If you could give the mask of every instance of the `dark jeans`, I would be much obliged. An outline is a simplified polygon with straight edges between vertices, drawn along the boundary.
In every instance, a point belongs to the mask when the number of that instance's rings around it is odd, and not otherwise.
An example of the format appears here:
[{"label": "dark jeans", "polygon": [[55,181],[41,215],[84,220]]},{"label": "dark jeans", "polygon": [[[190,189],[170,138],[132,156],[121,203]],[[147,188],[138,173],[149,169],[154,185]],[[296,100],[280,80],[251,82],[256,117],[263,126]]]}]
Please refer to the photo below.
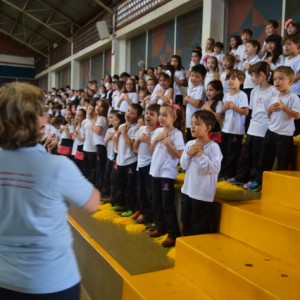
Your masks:
[{"label": "dark jeans", "polygon": [[53,293],[43,294],[34,294],[22,293],[11,290],[0,288],[0,299],[3,300],[79,300],[80,298],[80,285],[79,283],[74,286],[68,289],[61,291]]},{"label": "dark jeans", "polygon": [[85,176],[91,183],[95,185],[96,181],[96,171],[97,157],[96,152],[89,152],[83,151],[83,159]]},{"label": "dark jeans", "polygon": [[137,173],[137,191],[139,210],[141,214],[143,214],[145,219],[150,222],[153,218],[152,207],[152,177],[149,173],[150,169],[150,163],[149,165],[139,168],[138,172]]},{"label": "dark jeans", "polygon": [[220,146],[221,151],[223,155],[223,157],[221,165],[221,170],[219,176],[220,177],[230,178],[235,176],[237,173],[237,168],[240,156],[240,151],[241,153],[243,135],[231,134],[222,132],[222,140]]},{"label": "dark jeans", "polygon": [[243,146],[242,153],[240,160],[239,169],[238,173],[235,177],[235,179],[241,182],[245,183],[256,178],[258,173],[260,159],[262,151],[262,145],[264,138],[262,137],[247,135],[247,138]]},{"label": "dark jeans", "polygon": [[126,206],[128,210],[132,210],[133,211],[137,209],[136,186],[136,168],[137,164],[135,161],[135,163],[125,166],[117,166],[117,182],[116,203],[122,206]]},{"label": "dark jeans", "polygon": [[175,202],[175,198],[174,179],[153,177],[152,181],[153,213],[154,221],[157,227],[157,230],[161,232],[167,232],[169,237],[175,238],[181,235],[178,223]]},{"label": "dark jeans", "polygon": [[181,221],[183,226],[182,231],[183,235],[193,235],[210,233],[212,226],[211,215],[212,217],[213,202],[208,202],[195,199],[191,198],[185,194],[182,194],[181,199]]},{"label": "dark jeans", "polygon": [[101,192],[103,187],[104,182],[105,170],[106,165],[107,155],[106,147],[103,145],[96,145],[97,164],[96,167],[96,186]]},{"label": "dark jeans", "polygon": [[105,170],[104,181],[104,183],[102,191],[102,195],[105,196],[110,196],[112,205],[116,204],[117,181],[117,165],[115,161],[116,160],[113,160],[107,159]]},{"label": "dark jeans", "polygon": [[276,157],[277,157],[277,170],[287,170],[290,168],[293,148],[293,136],[286,136],[277,134],[269,130],[267,130],[263,143],[262,150],[260,166],[257,178],[256,179],[259,184],[263,183],[262,182],[262,177],[263,171],[268,171],[272,170],[273,165]]}]

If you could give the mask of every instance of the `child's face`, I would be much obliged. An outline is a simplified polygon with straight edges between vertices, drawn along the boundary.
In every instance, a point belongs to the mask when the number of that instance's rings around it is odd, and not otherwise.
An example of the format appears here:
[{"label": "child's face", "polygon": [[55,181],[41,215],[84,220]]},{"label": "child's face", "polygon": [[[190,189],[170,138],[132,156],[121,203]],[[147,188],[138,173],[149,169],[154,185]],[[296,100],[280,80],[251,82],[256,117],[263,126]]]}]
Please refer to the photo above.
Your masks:
[{"label": "child's face", "polygon": [[197,53],[193,52],[191,56],[191,60],[194,65],[196,65],[200,63],[201,58]]},{"label": "child's face", "polygon": [[139,127],[144,125],[144,121],[143,117],[140,117],[137,121],[138,128]]},{"label": "child's face", "polygon": [[139,79],[138,84],[140,88],[144,88],[146,84],[145,85],[145,80],[143,79]]},{"label": "child's face", "polygon": [[210,129],[210,127],[205,124],[202,119],[198,119],[194,116],[193,115],[191,122],[191,133],[192,137],[197,138],[203,138],[207,137]]},{"label": "child's face", "polygon": [[284,43],[285,49],[285,50],[286,55],[294,55],[298,53],[298,50],[299,44],[296,44],[290,40],[288,40]]},{"label": "child's face", "polygon": [[290,35],[294,35],[298,33],[297,26],[296,28],[293,24],[289,24],[287,30],[287,34]]},{"label": "child's face", "polygon": [[276,89],[280,92],[285,92],[285,91],[290,89],[290,85],[292,84],[293,80],[286,75],[286,73],[282,72],[275,72],[274,75],[274,85]]},{"label": "child's face", "polygon": [[236,49],[237,47],[237,41],[233,36],[230,40],[230,44],[231,48]]},{"label": "child's face", "polygon": [[213,71],[217,69],[218,65],[215,59],[211,58],[210,57],[207,61],[207,69],[211,70]]},{"label": "child's face", "polygon": [[214,53],[219,54],[222,52],[221,48],[217,47],[216,45],[214,48]]},{"label": "child's face", "polygon": [[166,77],[161,76],[159,79],[159,83],[162,89],[168,89],[170,86],[170,79],[164,78]]},{"label": "child's face", "polygon": [[146,92],[142,90],[141,92],[140,90],[138,96],[139,94],[139,99],[146,99],[144,98],[148,95],[147,94]]},{"label": "child's face", "polygon": [[88,112],[86,113],[90,115],[90,116],[94,114],[95,110],[93,106],[92,105],[88,105],[87,108],[86,112]]},{"label": "child's face", "polygon": [[147,88],[150,93],[152,93],[155,87],[155,82],[152,80],[148,80],[147,83]]},{"label": "child's face", "polygon": [[126,85],[126,89],[128,92],[132,92],[134,88],[134,84],[132,80],[127,80]]},{"label": "child's face", "polygon": [[206,43],[205,49],[208,50],[212,51],[213,49],[213,42],[211,40],[207,40]]},{"label": "child's face", "polygon": [[253,44],[247,43],[246,43],[245,47],[245,51],[248,56],[251,56],[256,55],[257,51],[257,47],[252,45]]},{"label": "child's face", "polygon": [[115,130],[117,130],[119,127],[120,123],[120,119],[118,117],[114,116],[112,118],[112,124]]},{"label": "child's face", "polygon": [[137,111],[131,107],[130,106],[126,112],[125,117],[126,122],[130,123],[131,124],[136,122],[138,118]]},{"label": "child's face", "polygon": [[206,89],[206,95],[208,100],[214,100],[216,96],[216,95],[220,94],[220,91],[218,91],[211,86],[213,85],[208,84],[207,88]]},{"label": "child's face", "polygon": [[231,76],[228,80],[227,78],[227,85],[229,89],[234,90],[240,90],[240,86],[242,83],[243,82],[239,82],[241,81],[236,77]]},{"label": "child's face", "polygon": [[176,115],[172,108],[170,107],[162,106],[160,109],[159,116],[159,120],[161,128],[162,127],[168,128],[173,127],[173,124],[176,119]]},{"label": "child's face", "polygon": [[276,49],[276,43],[272,41],[271,41],[267,43],[267,51],[271,53]]},{"label": "child's face", "polygon": [[265,73],[261,72],[259,74],[255,73],[252,73],[251,76],[251,80],[252,80],[254,84],[258,85],[262,83],[263,79],[264,78],[266,77],[262,75],[265,75],[263,74]]},{"label": "child's face", "polygon": [[145,120],[145,125],[152,127],[156,127],[156,126],[158,122],[158,115],[155,111],[147,110],[146,109],[144,118]]},{"label": "child's face", "polygon": [[192,71],[190,75],[190,80],[193,86],[196,86],[203,83],[203,76],[200,74],[196,72],[194,72]]},{"label": "child's face", "polygon": [[243,33],[241,36],[241,40],[242,40],[244,44],[251,39],[251,35],[248,33]]},{"label": "child's face", "polygon": [[223,62],[223,68],[226,69],[232,69],[234,65],[234,61],[233,63],[230,59],[224,59]]},{"label": "child's face", "polygon": [[81,111],[77,111],[76,114],[75,118],[77,122],[82,122],[84,118],[84,116],[82,112]]},{"label": "child's face", "polygon": [[108,124],[111,125],[113,124],[113,115],[111,114],[109,114],[107,118]]},{"label": "child's face", "polygon": [[269,24],[267,26],[266,24],[265,31],[267,36],[274,34],[276,34],[278,29],[274,27],[272,26],[274,25]]},{"label": "child's face", "polygon": [[170,62],[171,65],[174,66],[175,69],[177,69],[179,65],[179,63],[177,59],[178,58],[175,58],[173,57]]}]

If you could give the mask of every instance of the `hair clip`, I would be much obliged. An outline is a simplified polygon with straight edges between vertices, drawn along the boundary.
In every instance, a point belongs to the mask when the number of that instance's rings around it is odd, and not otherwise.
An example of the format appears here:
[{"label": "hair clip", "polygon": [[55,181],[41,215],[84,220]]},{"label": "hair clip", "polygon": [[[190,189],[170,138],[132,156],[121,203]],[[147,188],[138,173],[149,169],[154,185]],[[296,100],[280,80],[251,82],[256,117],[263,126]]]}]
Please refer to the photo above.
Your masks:
[{"label": "hair clip", "polygon": [[170,78],[172,75],[170,70],[169,70],[165,70],[164,73],[168,75]]},{"label": "hair clip", "polygon": [[287,29],[290,23],[294,22],[294,20],[292,19],[288,19],[285,23],[285,29]]}]

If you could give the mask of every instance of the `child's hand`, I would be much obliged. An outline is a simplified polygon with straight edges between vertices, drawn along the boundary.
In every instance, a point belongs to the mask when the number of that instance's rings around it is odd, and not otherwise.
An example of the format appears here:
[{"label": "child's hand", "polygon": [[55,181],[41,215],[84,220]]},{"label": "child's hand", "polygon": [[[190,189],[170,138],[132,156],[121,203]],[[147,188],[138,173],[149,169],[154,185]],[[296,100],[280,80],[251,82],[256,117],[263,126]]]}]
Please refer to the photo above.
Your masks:
[{"label": "child's hand", "polygon": [[230,109],[230,105],[231,101],[226,101],[223,105],[223,111],[225,111],[229,109]]},{"label": "child's hand", "polygon": [[271,112],[275,112],[280,110],[280,103],[279,102],[275,102],[277,103],[272,103],[274,104],[270,105],[269,110]]},{"label": "child's hand", "polygon": [[228,101],[229,103],[229,109],[234,109],[236,106],[232,101]]},{"label": "child's hand", "polygon": [[211,109],[209,101],[206,101],[202,107],[202,109],[211,111]]},{"label": "child's hand", "polygon": [[183,104],[185,104],[189,102],[187,101],[191,98],[189,96],[185,96],[183,100]]},{"label": "child's hand", "polygon": [[157,91],[157,95],[160,99],[163,95],[164,97],[164,90],[161,89]]},{"label": "child's hand", "polygon": [[286,107],[288,107],[281,101],[283,100],[279,100],[278,105],[278,110],[282,110]]},{"label": "child's hand", "polygon": [[168,137],[168,133],[164,132],[162,132],[156,137],[156,141],[158,142],[161,141],[167,137]]},{"label": "child's hand", "polygon": [[140,142],[144,142],[150,144],[150,136],[148,134],[144,133],[140,135],[138,139]]},{"label": "child's hand", "polygon": [[193,156],[201,156],[203,152],[203,148],[201,144],[196,142],[190,147],[190,148],[188,152],[187,153],[188,155]]}]

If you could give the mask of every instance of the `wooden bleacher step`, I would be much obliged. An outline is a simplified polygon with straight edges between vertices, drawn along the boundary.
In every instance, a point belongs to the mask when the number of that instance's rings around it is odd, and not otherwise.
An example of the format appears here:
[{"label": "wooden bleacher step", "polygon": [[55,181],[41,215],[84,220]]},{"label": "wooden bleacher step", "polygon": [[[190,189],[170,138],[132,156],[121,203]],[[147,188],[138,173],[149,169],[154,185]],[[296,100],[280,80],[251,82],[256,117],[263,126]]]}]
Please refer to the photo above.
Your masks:
[{"label": "wooden bleacher step", "polygon": [[280,299],[299,299],[300,291],[300,273],[298,268],[285,263],[271,256],[259,251],[223,234],[206,234],[208,235],[192,236],[178,239],[176,247],[176,258],[175,269],[186,277],[190,279],[201,288],[206,290],[209,295],[214,299],[222,300],[235,299],[251,300]]},{"label": "wooden bleacher step", "polygon": [[212,300],[213,298],[209,297],[203,289],[193,283],[189,278],[184,276],[173,268],[134,276],[132,276],[129,281],[125,282],[123,286],[123,293],[122,300],[191,300]]},{"label": "wooden bleacher step", "polygon": [[291,264],[300,266],[300,212],[283,206],[259,200],[253,200],[249,201],[231,202],[220,201],[222,213],[220,223],[220,232],[260,250]]},{"label": "wooden bleacher step", "polygon": [[291,208],[300,211],[300,203],[299,196],[297,191],[300,186],[300,171],[274,171],[270,172],[264,172],[263,177],[262,201],[276,204]]}]

